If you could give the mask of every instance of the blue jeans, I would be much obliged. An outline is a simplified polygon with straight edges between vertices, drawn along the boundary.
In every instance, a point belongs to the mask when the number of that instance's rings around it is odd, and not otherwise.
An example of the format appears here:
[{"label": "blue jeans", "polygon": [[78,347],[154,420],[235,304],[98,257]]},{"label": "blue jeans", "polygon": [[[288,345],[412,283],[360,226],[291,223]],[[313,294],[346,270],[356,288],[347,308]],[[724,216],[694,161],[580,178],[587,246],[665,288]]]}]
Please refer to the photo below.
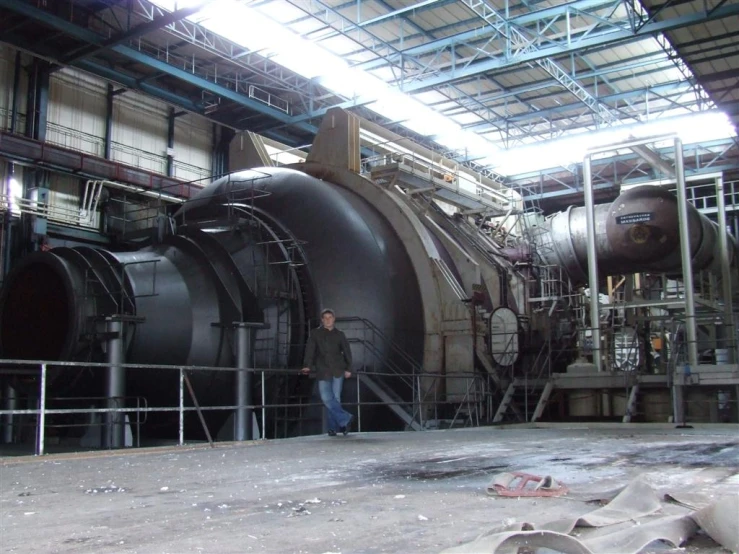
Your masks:
[{"label": "blue jeans", "polygon": [[330,380],[319,380],[318,385],[320,397],[326,409],[328,424],[328,431],[332,431],[336,432],[349,424],[353,416],[342,408],[340,402],[344,378],[345,377],[335,377]]}]

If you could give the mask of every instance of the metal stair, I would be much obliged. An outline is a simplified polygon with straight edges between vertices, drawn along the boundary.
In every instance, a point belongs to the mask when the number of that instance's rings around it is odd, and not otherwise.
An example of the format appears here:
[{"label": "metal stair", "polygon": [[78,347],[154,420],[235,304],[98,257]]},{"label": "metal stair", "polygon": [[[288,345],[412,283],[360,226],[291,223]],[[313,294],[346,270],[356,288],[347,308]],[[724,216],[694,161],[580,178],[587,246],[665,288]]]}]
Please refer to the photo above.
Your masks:
[{"label": "metal stair", "polygon": [[387,407],[401,419],[405,423],[407,427],[417,431],[423,430],[423,428],[414,418],[405,406],[408,406],[394,391],[369,374],[365,373],[358,373],[358,379],[382,401],[386,403]]},{"label": "metal stair", "polygon": [[[503,423],[507,421],[520,422],[534,422],[539,420],[543,414],[555,385],[552,380],[534,380],[514,379],[509,385],[493,419],[493,423]],[[528,409],[529,400],[538,396],[537,404],[532,411]],[[516,419],[509,419],[513,414]]]}]

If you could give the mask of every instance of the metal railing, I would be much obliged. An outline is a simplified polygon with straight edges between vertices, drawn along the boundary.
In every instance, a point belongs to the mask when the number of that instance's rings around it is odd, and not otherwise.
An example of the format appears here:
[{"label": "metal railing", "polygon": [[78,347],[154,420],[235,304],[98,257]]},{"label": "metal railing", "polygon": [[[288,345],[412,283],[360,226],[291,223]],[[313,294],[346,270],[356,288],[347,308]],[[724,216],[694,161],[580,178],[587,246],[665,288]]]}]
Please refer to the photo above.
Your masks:
[{"label": "metal railing", "polygon": [[[268,406],[263,404],[202,406],[198,403],[188,379],[188,373],[201,371],[216,372],[223,371],[227,372],[242,371],[260,373],[262,377],[262,394],[264,399],[265,373],[296,373],[296,370],[250,369],[203,366],[178,366],[143,364],[122,364],[121,367],[127,370],[141,370],[176,371],[179,376],[179,402],[177,406],[150,406],[143,398],[143,407],[139,401],[137,407],[79,408],[53,409],[48,407],[48,374],[50,369],[77,368],[108,368],[110,364],[83,362],[66,362],[35,360],[0,360],[0,365],[40,370],[38,401],[38,409],[20,409],[0,410],[0,416],[32,415],[37,417],[37,426],[36,455],[43,455],[45,451],[45,431],[47,427],[46,420],[47,416],[65,414],[115,414],[136,413],[138,422],[142,414],[158,412],[175,412],[179,414],[178,435],[178,445],[185,445],[184,417],[187,412],[197,412],[201,419],[201,423],[205,425],[202,415],[203,411],[244,409],[251,410],[262,410],[262,429],[265,429],[267,407],[281,407],[277,405]],[[190,390],[193,406],[185,406],[185,388]],[[211,445],[212,440],[206,426],[205,431]]]},{"label": "metal railing", "polygon": [[398,168],[429,181],[437,186],[473,200],[480,202],[494,209],[505,211],[512,207],[510,194],[493,188],[476,179],[470,174],[461,169],[459,165],[455,164],[448,166],[444,164],[442,159],[438,162],[421,155],[413,153],[392,153],[370,157],[363,161],[363,174],[371,174],[373,169],[397,164]]},{"label": "metal railing", "polygon": [[[108,426],[107,433],[111,434],[114,425],[126,425],[125,414],[131,414],[136,430],[136,446],[140,445],[141,428],[147,421],[148,413],[177,413],[177,445],[185,446],[185,416],[189,413],[197,413],[209,443],[213,447],[213,440],[203,417],[203,412],[247,410],[261,417],[261,439],[266,438],[268,411],[296,407],[290,403],[266,403],[266,380],[269,375],[299,375],[299,369],[278,369],[156,365],[150,364],[123,364],[119,366],[127,370],[145,370],[158,373],[177,372],[178,401],[176,405],[154,406],[144,397],[50,397],[49,371],[110,368],[109,364],[101,363],[45,361],[41,360],[0,360],[6,374],[17,372],[39,376],[38,395],[27,398],[38,407],[23,409],[0,409],[0,416],[6,426],[9,418],[12,428],[20,424],[13,421],[16,416],[32,416],[36,418],[35,431],[35,455],[44,455],[47,450],[47,429],[59,427]],[[261,402],[252,404],[200,405],[187,376],[200,372],[231,372],[246,371],[261,375]],[[420,385],[422,376],[434,383],[439,379],[465,379],[466,394],[454,411],[453,425],[460,418],[464,408],[467,407],[467,423],[479,426],[482,412],[492,416],[491,407],[486,405],[484,376],[476,373],[463,373],[444,375],[422,372],[414,375],[414,417],[418,417],[422,429],[426,427],[421,416],[424,408],[436,408],[441,405],[449,405],[449,401],[437,399],[437,386],[428,386],[422,394]],[[344,408],[355,408],[357,415],[357,431],[362,431],[362,407],[387,406],[391,404],[408,405],[407,401],[399,399],[395,402],[362,400],[360,379],[356,379],[356,402],[343,402]],[[55,416],[85,415],[91,418],[96,414],[120,414],[119,423],[112,423],[113,418],[99,423],[50,424],[49,419]],[[51,402],[77,402],[81,399],[112,402],[115,407],[81,407],[51,408]],[[371,375],[385,379],[403,379],[407,382],[407,376],[396,373],[373,371]],[[322,408],[322,402],[300,404],[301,409]],[[190,394],[192,405],[186,403],[187,390]],[[7,406],[7,399],[3,399],[3,408]]]},{"label": "metal railing", "polygon": [[[454,414],[449,425],[454,425],[464,408],[468,409],[470,417],[472,413],[477,414],[476,421],[479,426],[480,414],[484,411],[491,415],[491,405],[484,410],[484,406],[492,403],[492,388],[489,382],[490,376],[472,371],[440,374],[427,371],[405,350],[368,319],[357,317],[337,318],[337,323],[343,324],[342,329],[348,336],[349,341],[361,344],[364,352],[371,355],[370,363],[365,363],[365,374],[401,382],[411,400],[400,400],[396,403],[406,411],[411,421],[417,423],[420,428],[425,428],[429,422],[424,420],[424,414],[427,409],[433,408],[435,421],[439,421],[438,407],[442,405],[454,405]],[[459,380],[465,380],[465,392],[461,400],[438,399],[438,392],[440,381]],[[379,372],[373,365],[378,362],[383,364]],[[408,424],[406,429],[412,426]]]}]

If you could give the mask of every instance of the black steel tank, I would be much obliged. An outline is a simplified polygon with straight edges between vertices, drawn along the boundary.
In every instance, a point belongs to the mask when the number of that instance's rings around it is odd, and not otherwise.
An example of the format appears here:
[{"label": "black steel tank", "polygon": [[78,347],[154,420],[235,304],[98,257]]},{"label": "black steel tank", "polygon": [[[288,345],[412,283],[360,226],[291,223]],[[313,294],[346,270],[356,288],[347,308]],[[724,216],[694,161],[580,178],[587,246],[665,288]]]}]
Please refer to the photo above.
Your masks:
[{"label": "black steel tank", "polygon": [[[134,252],[118,252],[89,248],[55,248],[47,252],[32,254],[19,262],[8,277],[0,294],[0,355],[6,359],[105,361],[105,319],[118,316],[124,320],[125,362],[132,363],[234,367],[233,324],[238,321],[261,324],[254,337],[253,351],[255,367],[300,368],[303,349],[310,328],[318,324],[320,309],[331,308],[337,313],[340,329],[343,317],[370,323],[392,343],[421,362],[423,350],[422,304],[414,270],[401,240],[375,208],[349,189],[290,169],[264,168],[231,174],[208,185],[174,215],[177,232],[159,243]],[[126,394],[145,396],[151,406],[174,402],[178,382],[174,374],[128,370]],[[193,374],[200,403],[215,405],[233,404],[233,374],[221,372],[217,375]],[[93,371],[79,378],[52,378],[52,386],[66,394],[76,394],[86,387],[101,390]],[[369,362],[359,332],[352,342],[356,369]],[[374,357],[393,355],[380,345]],[[373,416],[369,411],[363,419],[370,429]],[[347,387],[347,400],[351,403],[353,387]]]}]

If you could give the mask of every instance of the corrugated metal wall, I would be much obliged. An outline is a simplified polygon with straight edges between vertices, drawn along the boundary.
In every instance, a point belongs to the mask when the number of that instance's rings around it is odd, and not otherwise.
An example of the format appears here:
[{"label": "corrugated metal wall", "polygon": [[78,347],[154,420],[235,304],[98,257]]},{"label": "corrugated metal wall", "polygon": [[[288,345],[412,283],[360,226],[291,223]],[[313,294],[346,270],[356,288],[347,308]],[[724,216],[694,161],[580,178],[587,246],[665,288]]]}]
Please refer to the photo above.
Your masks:
[{"label": "corrugated metal wall", "polygon": [[8,129],[10,122],[10,109],[12,101],[12,95],[14,55],[8,47],[0,45],[0,127],[4,130]]},{"label": "corrugated metal wall", "polygon": [[[46,140],[51,143],[100,157],[105,156],[105,126],[108,82],[75,69],[65,68],[53,73],[50,77]],[[169,105],[134,91],[126,91],[113,98],[111,158],[122,163],[163,174],[167,172],[167,141]],[[202,117],[187,113],[177,117],[175,121],[173,172],[175,178],[207,184],[211,172],[212,156],[212,123]],[[57,174],[49,174],[44,180],[51,192],[50,201],[54,214],[53,219],[74,224],[79,212],[85,182],[75,177]],[[0,129],[9,130],[12,112],[14,69],[16,50],[0,44]],[[33,58],[24,54],[19,90],[19,113],[16,124],[16,132],[24,132],[28,78],[25,68]],[[97,217],[84,226],[97,226]],[[23,172],[17,167],[16,175],[20,180]],[[4,181],[2,192],[8,187]]]},{"label": "corrugated metal wall", "polygon": [[159,173],[166,174],[167,126],[168,105],[134,92],[127,92],[115,97],[113,109],[112,158],[117,161]]},{"label": "corrugated metal wall", "polygon": [[[193,181],[197,180],[204,185],[208,182],[212,161],[211,153],[213,140],[212,123],[204,118],[191,114],[187,114],[176,118],[175,123],[175,147],[174,176],[185,181]],[[203,171],[206,167],[208,171]]]},{"label": "corrugated metal wall", "polygon": [[52,74],[49,85],[49,98],[46,139],[47,141],[64,147],[98,156],[104,156],[105,117],[106,113],[106,83],[78,71],[67,69],[63,69]]},{"label": "corrugated metal wall", "polygon": [[[50,83],[46,141],[97,156],[104,156],[105,121],[107,84],[104,80],[74,69],[66,68],[52,73]],[[111,155],[113,160],[165,175],[167,163],[167,134],[169,105],[134,91],[127,91],[114,97]],[[178,117],[175,122],[174,159],[174,176],[187,181],[207,178],[210,174],[212,159],[212,123],[202,117],[188,113]],[[16,50],[0,44],[0,128],[6,130],[10,127],[14,67]],[[17,131],[23,131],[28,76],[24,69],[19,84],[20,116],[17,123]],[[24,66],[30,62],[30,56],[24,56]]]},{"label": "corrugated metal wall", "polygon": [[[16,50],[4,45],[0,44],[0,128],[4,130],[9,130],[11,122],[13,96],[12,92],[14,79],[14,69]],[[25,76],[22,76],[19,86],[19,113],[17,119],[17,129],[23,129],[25,124],[25,114],[27,83]]]}]

